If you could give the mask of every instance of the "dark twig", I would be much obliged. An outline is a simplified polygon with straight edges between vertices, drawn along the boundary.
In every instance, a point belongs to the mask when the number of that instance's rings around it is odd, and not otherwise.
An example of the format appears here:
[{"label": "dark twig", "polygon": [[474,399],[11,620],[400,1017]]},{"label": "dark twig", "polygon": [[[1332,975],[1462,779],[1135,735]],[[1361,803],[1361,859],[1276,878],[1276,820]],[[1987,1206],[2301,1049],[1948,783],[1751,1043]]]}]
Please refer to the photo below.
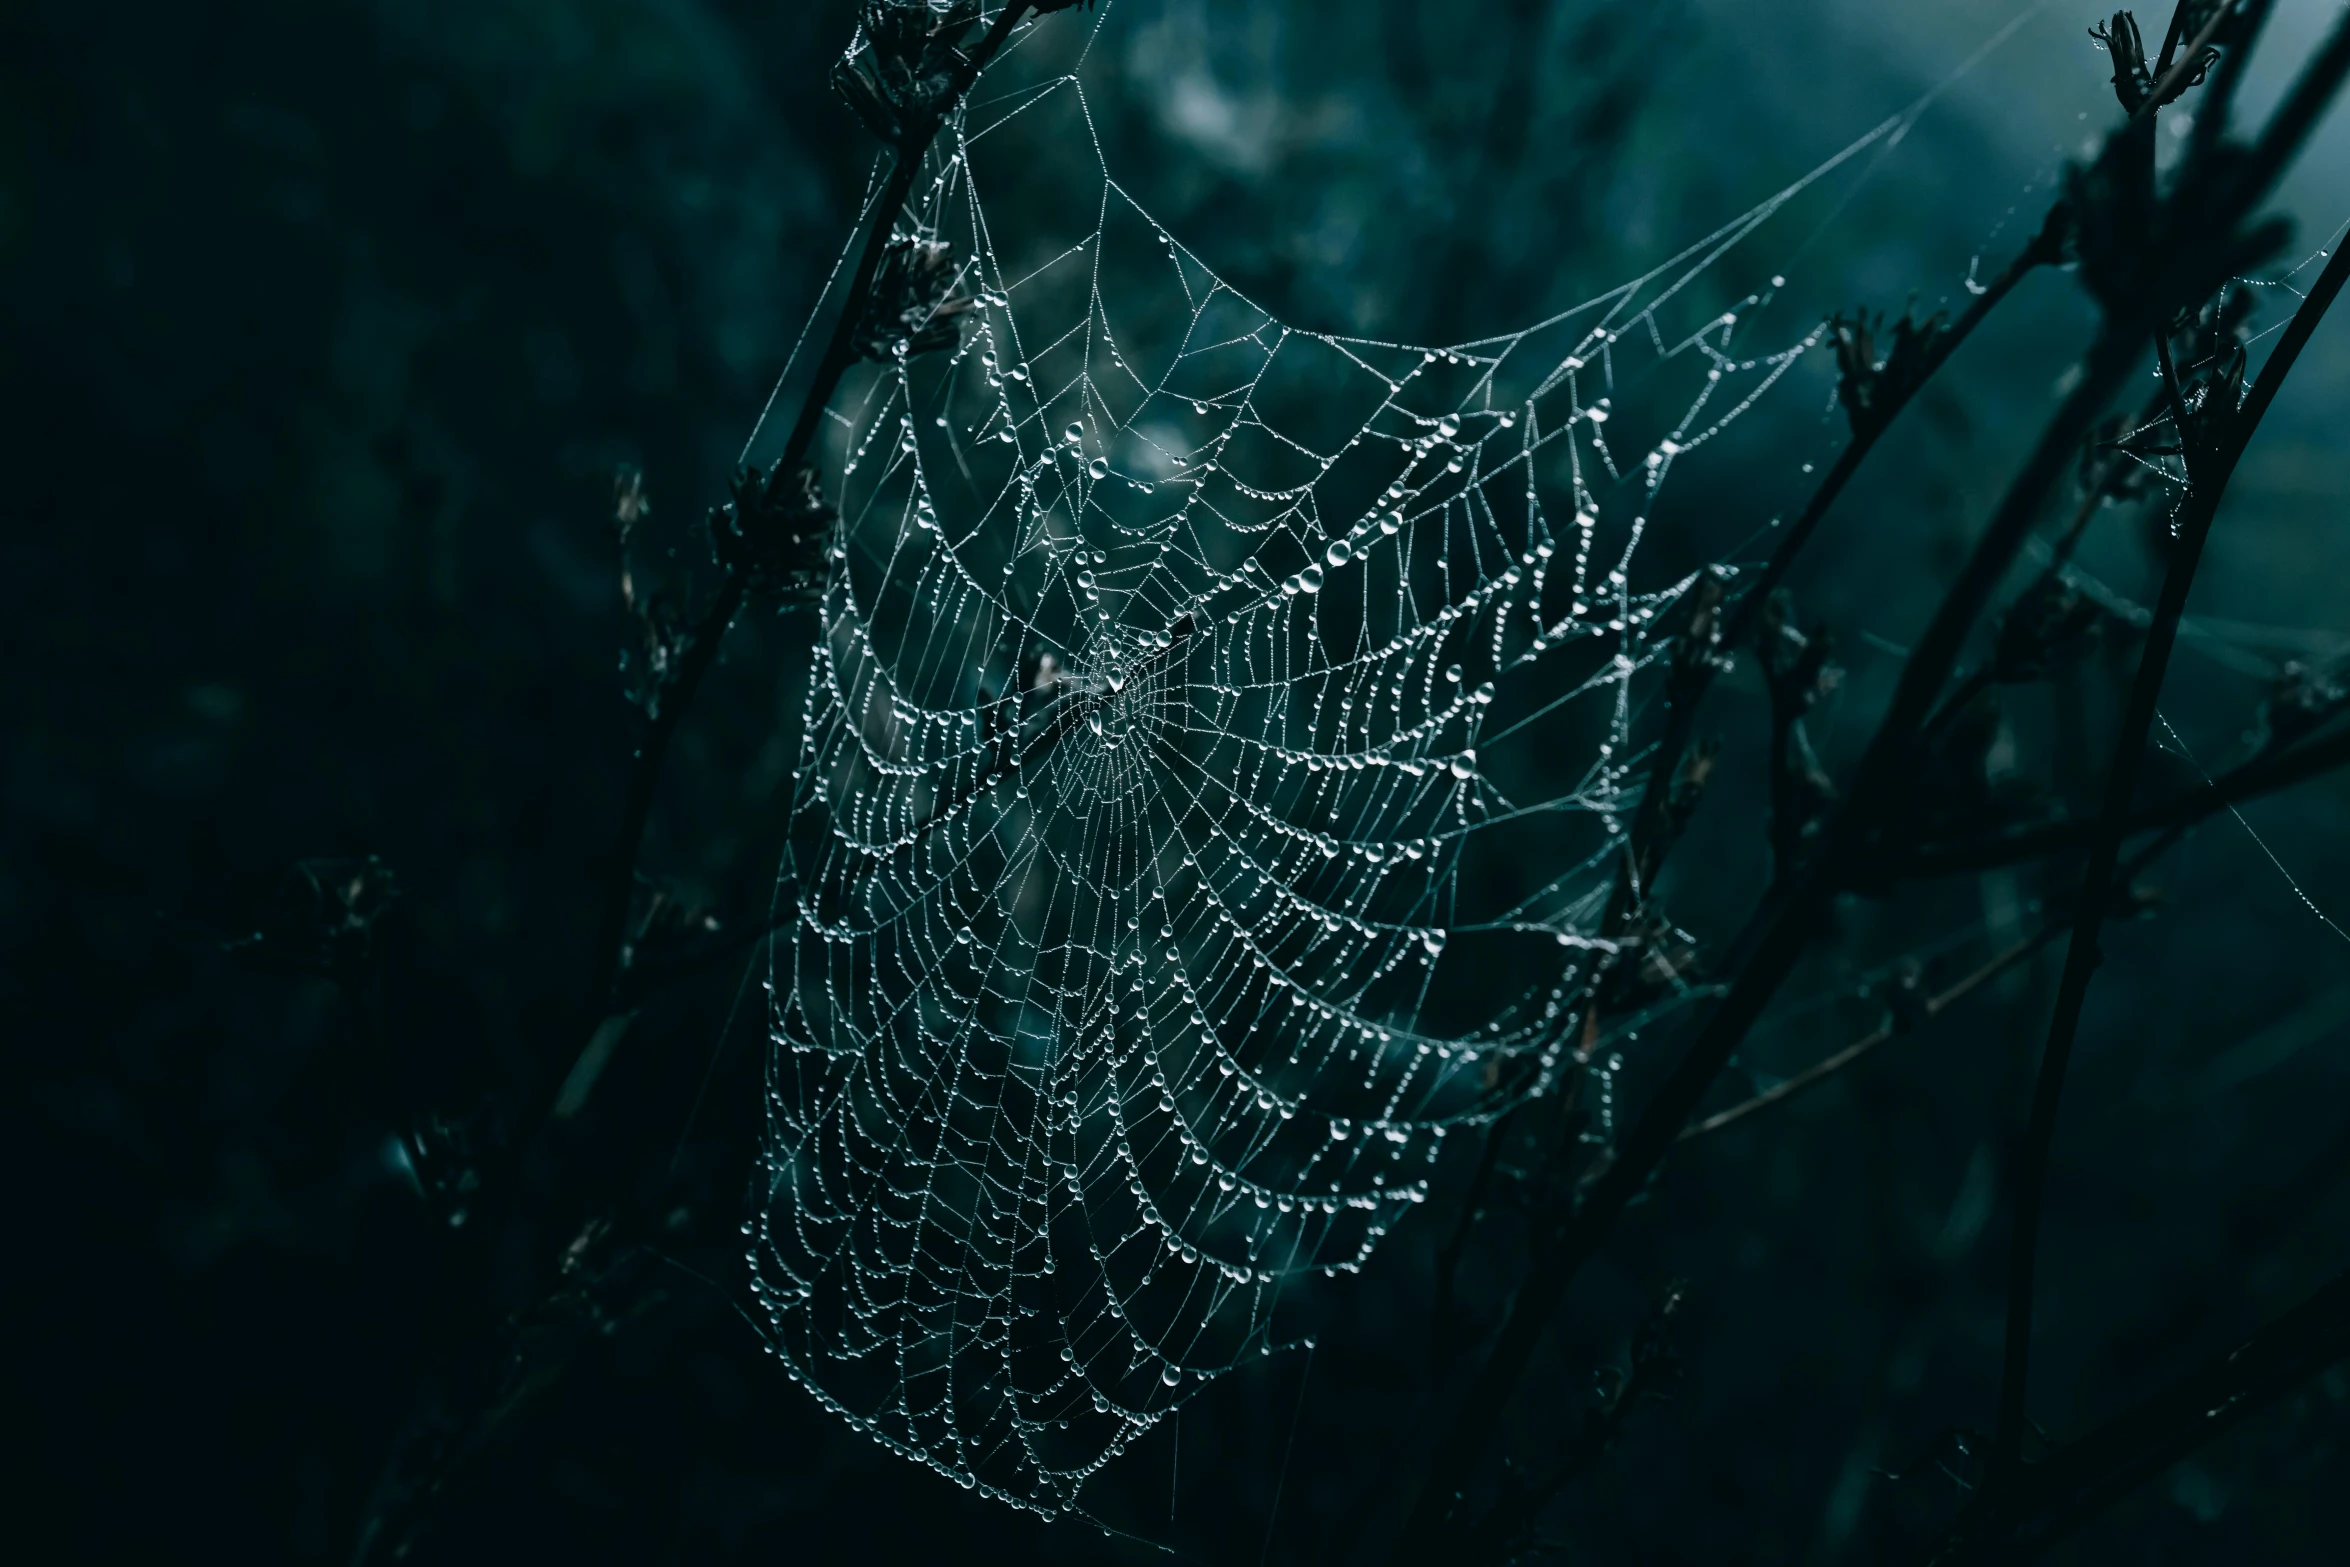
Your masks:
[{"label": "dark twig", "polygon": [[[2017,1205],[2011,1247],[2006,1343],[1998,1415],[1986,1486],[1994,1493],[2014,1480],[2025,1430],[2038,1230],[2061,1091],[2091,979],[2101,957],[2097,946],[2129,824],[2137,780],[2184,609],[2216,511],[2254,430],[2350,270],[2350,249],[2337,249],[2264,366],[2259,399],[2248,399],[2208,444],[2192,438],[2182,388],[2170,388],[2188,450],[2190,490],[2177,515],[2172,553],[2123,716],[2076,909],[2067,957],[2034,1092],[2017,1178]],[[2166,376],[2176,375],[2165,346],[2162,357]],[[2350,21],[2335,36],[2350,41]]]},{"label": "dark twig", "polygon": [[[2295,156],[2330,105],[2350,65],[2350,16],[2344,16],[2305,66],[2239,169],[2228,169],[2226,176],[2238,190],[2265,192]],[[2281,341],[2275,353],[2285,351]],[[2265,5],[2254,7],[2265,14]]]},{"label": "dark twig", "polygon": [[[861,356],[860,342],[868,327],[867,302],[929,145],[976,78],[1031,9],[1043,13],[1066,8],[1072,0],[1004,4],[976,48],[957,57],[942,91],[915,104],[895,128],[893,162],[834,326],[773,474],[779,479],[798,474],[808,460],[822,417],[845,374]],[[609,867],[591,974],[591,1003],[599,1009],[609,1004],[636,885],[636,865],[667,753],[679,724],[752,586],[750,570],[731,565],[715,597],[693,626],[637,752],[615,852]]]},{"label": "dark twig", "polygon": [[1808,632],[1798,631],[1784,593],[1774,595],[1762,618],[1757,650],[1768,693],[1771,719],[1769,840],[1777,873],[1784,876],[1805,851],[1821,818],[1834,803],[1834,788],[1811,745],[1804,721],[1817,703],[1835,688],[1842,672],[1830,663],[1834,641],[1827,627],[1817,624]]},{"label": "dark twig", "polygon": [[1485,1217],[1485,1204],[1503,1145],[1517,1117],[1515,1107],[1487,1129],[1481,1141],[1478,1163],[1452,1232],[1435,1261],[1436,1283],[1431,1312],[1431,1347],[1433,1360],[1441,1366],[1453,1326],[1454,1300],[1459,1268],[1475,1227]]},{"label": "dark twig", "polygon": [[[2301,355],[2316,327],[2350,279],[2350,245],[2338,244],[2324,269],[2278,337],[2278,341],[2248,389],[2237,419],[2240,440],[2246,443],[2271,406],[2284,379]],[[2350,21],[2346,21],[2336,37],[2350,42]],[[2350,53],[2344,54],[2345,65],[2350,65]]]},{"label": "dark twig", "polygon": [[2188,4],[2176,6],[2162,53],[2154,68],[2155,78],[2142,101],[2131,110],[2132,116],[2150,116],[2173,101],[2211,69],[2212,47],[2222,30],[2230,24],[2234,11],[2233,4],[2220,4],[2195,39],[2173,58],[2188,12]]},{"label": "dark twig", "polygon": [[[2052,919],[2032,934],[2009,945],[1952,984],[1916,1006],[1910,1017],[1894,1011],[1876,1028],[1811,1067],[1770,1088],[1686,1128],[1680,1134],[1683,1141],[1716,1132],[1799,1095],[1860,1060],[1885,1043],[1915,1029],[1916,1023],[1938,1016],[1974,991],[2042,950],[2070,928],[2067,921]],[[2139,874],[2178,842],[2184,831],[2172,830],[2153,840],[2124,861],[2114,882],[2117,889],[2130,889]],[[2350,761],[2350,730],[2339,736],[2344,761]]]},{"label": "dark twig", "polygon": [[[2136,810],[2125,828],[2128,837],[2154,831],[2174,834],[2235,805],[2324,775],[2350,764],[2350,729],[2338,729],[2327,735],[2259,756],[2209,782],[2161,804]],[[1929,845],[1870,870],[1870,886],[1888,885],[1896,881],[1976,872],[2076,852],[2086,847],[2098,823],[2091,819],[2053,821],[1947,844]]]},{"label": "dark twig", "polygon": [[1665,722],[1648,774],[1650,780],[1620,865],[1602,933],[1615,939],[1628,930],[1676,836],[1671,819],[1671,782],[1679,776],[1694,741],[1696,714],[1719,666],[1714,650],[1742,648],[1756,632],[1764,611],[1829,512],[1898,415],[1980,325],[2032,270],[2061,259],[2066,222],[2061,202],[2045,216],[2041,228],[1955,322],[1925,337],[1902,378],[1877,388],[1869,416],[1854,425],[1852,437],[1752,579],[1742,584],[1725,610],[1707,613],[1685,636],[1698,645],[1678,658],[1665,695]]},{"label": "dark twig", "polygon": [[1716,1132],[1795,1097],[1860,1061],[1884,1043],[1914,1030],[1917,1023],[1935,1018],[1984,985],[2024,961],[2050,943],[2062,928],[2052,922],[2034,935],[2014,942],[1951,985],[1918,1003],[1911,1015],[1892,1009],[1877,1027],[1808,1068],[1739,1103],[1682,1129],[1678,1140],[1686,1141]]},{"label": "dark twig", "polygon": [[2068,214],[2061,201],[2045,215],[2040,230],[1970,303],[1956,321],[1932,335],[1922,348],[1913,373],[1897,386],[1884,389],[1894,400],[1858,431],[1754,578],[1741,586],[1723,631],[1726,642],[1735,647],[1750,636],[1769,597],[1783,582],[1826,515],[1867,456],[1898,417],[1980,325],[2032,271],[2062,259]]},{"label": "dark twig", "polygon": [[2239,1345],[2082,1438],[2021,1470],[2003,1493],[1993,1493],[1969,1516],[1960,1534],[1934,1558],[1937,1567],[1991,1559],[2012,1561],[2035,1553],[2144,1482],[2350,1355],[2350,1273],[2345,1273]]},{"label": "dark twig", "polygon": [[2216,143],[2229,118],[2254,43],[2265,26],[2273,7],[2273,0],[2242,0],[2242,4],[2223,6],[2223,13],[2232,18],[2222,44],[2218,66],[2214,68],[2190,137],[2190,157],[2206,156]]},{"label": "dark twig", "polygon": [[[2040,229],[1952,325],[1933,324],[1904,333],[1899,375],[1880,374],[1895,367],[1892,356],[1879,367],[1859,322],[1840,329],[1838,342],[1846,383],[1866,382],[1845,388],[1844,398],[1853,415],[1851,439],[1760,569],[1724,609],[1722,588],[1714,577],[1702,580],[1664,692],[1665,722],[1649,767],[1648,782],[1622,853],[1601,933],[1620,942],[1635,925],[1662,865],[1692,811],[1698,787],[1710,760],[1694,747],[1697,711],[1722,665],[1720,650],[1740,648],[1755,634],[1788,573],[1877,443],[1922,388],[2029,273],[2062,258],[2069,220],[2061,200],[2045,214]],[[1591,1033],[1611,970],[1603,965],[1577,1025]]]},{"label": "dark twig", "polygon": [[[2242,235],[2238,228],[2293,148],[2274,134],[2281,122],[2307,129],[2315,120],[2311,100],[2330,95],[2350,57],[2329,44],[2260,140],[2258,154],[2230,161],[2252,178],[2203,181],[2165,203],[2127,188],[2129,142],[2148,133],[2138,125],[2117,134],[2108,163],[2077,179],[2073,201],[2103,201],[2096,232],[2085,237],[2084,274],[2109,311],[2076,382],[2038,440],[1919,640],[1817,854],[1767,894],[1724,963],[1736,975],[1607,1167],[1537,1243],[1533,1262],[1483,1366],[1434,1455],[1427,1478],[1390,1555],[1396,1562],[1435,1558],[1456,1525],[1470,1473],[1487,1450],[1551,1316],[1573,1280],[1678,1140],[1680,1130],[1807,946],[1834,887],[1853,865],[1879,852],[1915,759],[1917,735],[2056,483],[2135,362],[2146,338],[2187,297],[2201,297],[2239,261],[2275,242],[2274,225]],[[2133,260],[2120,242],[2143,243],[2150,233],[2178,252]]]},{"label": "dark twig", "polygon": [[1733,980],[1621,1144],[1612,1163],[1589,1185],[1577,1207],[1553,1219],[1483,1365],[1435,1453],[1427,1479],[1390,1555],[1397,1562],[1437,1559],[1456,1519],[1469,1474],[1488,1448],[1554,1311],[1579,1272],[1662,1163],[1711,1084],[1811,941],[1841,863],[1861,849],[1870,826],[1896,794],[1911,740],[2042,504],[2097,416],[2124,379],[2135,356],[2107,332],[2089,355],[2086,371],[2049,423],[1917,648],[1849,798],[1831,821],[1820,850],[1768,894],[1733,947]]},{"label": "dark twig", "polygon": [[[886,38],[894,56],[869,72],[844,63],[839,82],[853,110],[893,146],[892,162],[828,340],[780,458],[765,474],[753,469],[735,482],[735,503],[713,519],[713,544],[725,575],[717,592],[676,649],[675,662],[649,694],[649,725],[637,750],[614,854],[607,867],[597,938],[590,962],[589,1003],[598,1017],[613,1013],[643,837],[671,743],[731,624],[753,592],[806,587],[778,569],[778,544],[809,554],[808,524],[824,514],[808,461],[825,411],[849,368],[894,332],[911,352],[940,345],[943,329],[968,303],[936,293],[939,253],[898,236],[897,225],[929,147],[979,75],[1026,17],[1066,10],[1083,0],[1016,0],[999,8],[977,45],[966,51],[954,46],[980,15],[976,0],[948,12],[871,0],[861,18],[869,49]],[[353,1561],[362,1564],[404,1554],[426,1510],[496,1409],[485,1404],[460,1422],[429,1398],[411,1444],[422,1451],[411,1482],[401,1470],[409,1442],[396,1452],[359,1522]],[[462,1343],[456,1318],[468,1308],[494,1314],[485,1281],[492,1254],[479,1223],[465,1229],[438,1285],[441,1356]],[[553,1088],[499,1155],[496,1174],[512,1177],[553,1118]],[[876,281],[892,254],[903,298],[876,301]],[[500,1180],[509,1220],[532,1206],[519,1181]],[[774,538],[777,523],[792,525],[784,538]],[[921,319],[909,319],[908,304],[920,306]]]},{"label": "dark twig", "polygon": [[636,863],[667,752],[680,721],[744,600],[747,582],[741,574],[730,573],[690,633],[636,754],[616,848],[607,880],[591,976],[591,996],[600,1010],[611,998],[636,886]]},{"label": "dark twig", "polygon": [[1664,1389],[1681,1371],[1671,1340],[1671,1331],[1685,1296],[1685,1285],[1676,1281],[1632,1340],[1623,1363],[1597,1404],[1586,1410],[1584,1420],[1567,1452],[1546,1470],[1519,1485],[1466,1533],[1458,1561],[1471,1562],[1513,1560],[1521,1552],[1543,1511],[1572,1482],[1593,1468],[1617,1445],[1632,1414],[1645,1403],[1668,1396]]}]

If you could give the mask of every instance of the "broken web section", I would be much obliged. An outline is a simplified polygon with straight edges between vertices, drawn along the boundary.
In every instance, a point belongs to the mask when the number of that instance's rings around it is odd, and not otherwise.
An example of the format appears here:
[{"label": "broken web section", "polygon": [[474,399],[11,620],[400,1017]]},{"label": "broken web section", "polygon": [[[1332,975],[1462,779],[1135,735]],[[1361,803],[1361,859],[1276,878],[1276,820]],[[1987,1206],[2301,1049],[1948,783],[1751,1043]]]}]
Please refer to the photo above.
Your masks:
[{"label": "broken web section", "polygon": [[[1817,342],[1816,330],[1758,353],[1696,281],[1795,192],[1783,193],[1650,276],[1524,332],[1442,350],[1295,330],[1222,281],[1102,168],[1074,61],[1030,30],[934,150],[898,231],[954,247],[959,347],[865,365],[828,414],[823,483],[842,511],[814,658],[778,912],[767,1128],[751,1250],[760,1304],[793,1377],[874,1438],[971,1486],[1048,1515],[1077,1509],[1087,1479],[1216,1376],[1294,1343],[1283,1292],[1354,1271],[1425,1195],[1442,1140],[1553,1086],[1574,1047],[1563,1019],[1606,945],[1598,930],[1641,765],[1630,744],[1637,676],[1660,656],[1668,611],[1694,578],[1644,582],[1639,551],[1660,491]],[[989,203],[1060,170],[1051,201]]]}]

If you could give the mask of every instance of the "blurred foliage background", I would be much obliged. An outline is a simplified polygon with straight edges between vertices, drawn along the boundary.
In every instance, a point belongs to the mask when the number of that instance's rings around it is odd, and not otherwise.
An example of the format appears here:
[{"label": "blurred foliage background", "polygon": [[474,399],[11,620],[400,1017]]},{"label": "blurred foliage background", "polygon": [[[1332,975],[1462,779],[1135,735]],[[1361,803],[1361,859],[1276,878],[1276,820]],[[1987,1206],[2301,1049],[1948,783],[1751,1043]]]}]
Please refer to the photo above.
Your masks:
[{"label": "blurred foliage background", "polygon": [[[655,507],[635,553],[639,582],[682,603],[706,562],[697,519],[721,486],[854,217],[873,149],[823,83],[852,23],[843,0],[255,0],[233,7],[14,0],[0,12],[0,420],[10,479],[0,882],[18,1262],[8,1270],[10,1449],[37,1561],[342,1561],[414,1385],[439,1246],[334,987],[241,964],[223,945],[275,917],[294,861],[380,855],[402,890],[380,933],[393,1095],[495,1140],[499,1105],[561,1077],[586,1033],[583,968],[634,731],[617,664],[628,638],[609,523],[615,466],[642,466]],[[1955,78],[2019,0],[1884,7],[1845,0],[1118,0],[1087,78],[1112,171],[1185,242],[1283,317],[1325,330],[1446,341],[1525,322],[1651,266],[1941,83],[1935,104],[1838,204],[1773,250],[1812,307],[1938,308],[2007,256],[2112,104],[2086,4],[2052,3]],[[2001,1175],[2055,972],[2047,957],[1807,1100],[1690,1149],[1578,1294],[1517,1414],[1524,1452],[1559,1442],[1666,1278],[1687,1279],[1682,1383],[1557,1515],[1581,1560],[1815,1562],[1905,1559],[1954,1499],[1931,1461],[1942,1432],[1989,1421],[2004,1274]],[[597,1153],[567,1212],[647,1208],[668,1250],[464,1471],[422,1552],[444,1561],[1157,1560],[1157,1550],[987,1507],[840,1428],[774,1371],[741,1315],[734,1230],[758,1114],[758,1009],[732,1010],[776,859],[806,630],[788,619],[738,627],[669,767],[646,866],[719,926],[708,968],[652,1003],[573,1136]],[[2314,910],[2350,915],[2350,786],[2317,784],[2204,829],[2169,866],[2157,914],[2114,934],[2068,1099],[2045,1251],[2037,1414],[2073,1434],[2338,1271],[2350,1216],[2350,941]],[[1104,1483],[1103,1518],[1204,1562],[1364,1552],[1462,1354],[1427,1344],[1431,1257],[1452,1217],[1441,1201],[1339,1297],[1318,1360],[1229,1378]],[[2082,340],[2086,306],[2049,275],[1969,348],[1842,505],[1796,591],[1844,643],[1851,721],[1820,725],[1841,758]],[[2201,765],[2227,760],[2283,660],[2341,651],[2350,327],[2328,323],[2232,492],[2165,713]],[[2143,1491],[2060,1554],[2084,1562],[2324,1561],[2350,1532],[2350,1381],[2341,1371]],[[1866,1031],[1882,1006],[1848,994],[1871,965],[2022,929],[2040,889],[2011,872],[1849,910],[1849,929],[1746,1054],[1751,1087]],[[2126,661],[2021,699],[2007,720],[2017,767],[2059,795],[2087,791]],[[1753,779],[1712,801],[1674,870],[1674,909],[1701,937],[1725,932],[1764,871]],[[2350,215],[2350,138],[2330,126],[2285,192],[2306,255]],[[1773,479],[1836,430],[1785,399],[1756,437]],[[1465,1333],[1492,1321],[1512,1258],[1506,1224],[1468,1260]],[[2125,593],[2147,590],[2152,540],[2116,523],[2086,557]],[[2256,103],[2331,11],[2284,4]],[[1723,698],[1733,736],[1760,733],[1759,695]],[[1752,526],[1719,480],[1720,539]],[[1700,560],[1712,529],[1654,548]]]}]

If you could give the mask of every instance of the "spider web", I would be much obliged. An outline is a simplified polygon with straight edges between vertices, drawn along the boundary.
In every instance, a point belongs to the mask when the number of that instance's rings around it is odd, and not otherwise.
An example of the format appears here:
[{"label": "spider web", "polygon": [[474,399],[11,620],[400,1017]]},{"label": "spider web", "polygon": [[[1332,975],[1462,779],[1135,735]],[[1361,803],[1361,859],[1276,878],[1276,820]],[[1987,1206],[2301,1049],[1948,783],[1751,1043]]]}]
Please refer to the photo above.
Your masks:
[{"label": "spider web", "polygon": [[[1362,1264],[1427,1191],[1444,1140],[1552,1087],[1577,1056],[1563,1020],[1609,944],[1599,929],[1642,762],[1631,745],[1637,677],[1661,655],[1668,613],[1699,573],[1645,573],[1639,551],[1666,485],[1805,358],[1821,329],[1755,350],[1740,326],[1772,293],[1709,303],[1699,281],[1789,200],[1904,124],[1899,117],[1654,272],[1523,331],[1443,349],[1370,341],[1288,326],[1223,280],[1109,175],[1078,74],[1088,34],[1046,27],[1023,32],[931,153],[897,231],[955,247],[966,319],[954,351],[898,358],[852,375],[828,414],[824,482],[841,511],[813,661],[778,910],[762,1190],[745,1233],[774,1353],[829,1408],[886,1445],[980,1491],[1049,1515],[1075,1509],[1086,1480],[1219,1374],[1307,1340],[1283,1304]],[[985,194],[1076,158],[1052,202],[1017,201],[1018,232],[994,227]]]}]

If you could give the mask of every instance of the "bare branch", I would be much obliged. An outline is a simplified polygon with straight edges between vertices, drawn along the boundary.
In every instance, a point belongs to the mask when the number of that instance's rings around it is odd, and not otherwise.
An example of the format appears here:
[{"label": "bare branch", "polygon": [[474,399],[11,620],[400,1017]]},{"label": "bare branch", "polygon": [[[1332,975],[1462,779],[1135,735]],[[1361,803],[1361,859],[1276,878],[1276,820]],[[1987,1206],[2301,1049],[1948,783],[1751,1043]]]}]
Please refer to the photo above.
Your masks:
[{"label": "bare branch", "polygon": [[[2155,806],[2138,809],[2130,819],[2125,833],[2132,837],[2155,831],[2172,836],[2232,806],[2327,774],[2350,763],[2350,729],[2338,729],[2326,736],[2263,754],[2212,781]],[[1897,881],[1976,872],[2076,852],[2087,846],[2097,824],[2091,819],[2053,821],[1950,844],[1930,845],[1883,865],[1870,867],[1866,885],[1874,889]]]},{"label": "bare branch", "polygon": [[[2350,249],[2338,249],[2318,283],[2304,300],[2263,374],[2261,399],[2246,402],[2210,445],[2190,455],[2190,491],[2176,518],[2174,547],[2119,730],[2101,811],[2084,872],[2062,978],[2037,1079],[2017,1179],[2017,1210],[2012,1234],[2006,1340],[1998,1416],[1987,1484],[1994,1491],[2010,1482],[2019,1463],[2025,1427],[2038,1231],[2062,1086],[2091,980],[2101,958],[2097,942],[2107,914],[2136,785],[2180,623],[2214,517],[2249,440],[2307,339],[2350,273]],[[2175,381],[2169,392],[2182,417],[2187,401]],[[2176,376],[2166,350],[2162,355],[2165,377]],[[2336,38],[2350,41],[2350,19],[2346,19]],[[2350,49],[2335,70],[2350,68]]]},{"label": "bare branch", "polygon": [[1678,1136],[1684,1142],[1716,1132],[1801,1094],[1861,1060],[1882,1045],[1945,1012],[1986,983],[2020,964],[2051,942],[2061,928],[2053,922],[2031,936],[2012,943],[1967,975],[1917,1005],[1913,1016],[1891,1011],[1879,1026],[1814,1065],[1733,1106],[1685,1127]]},{"label": "bare branch", "polygon": [[[1487,1450],[1551,1317],[1574,1279],[1662,1163],[1705,1093],[1808,945],[1836,885],[1857,865],[1879,854],[1914,761],[1917,735],[1947,684],[1962,650],[2079,446],[2136,363],[2145,339],[2185,297],[2203,297],[2215,269],[2222,280],[2238,260],[2273,242],[2274,226],[2240,227],[2298,140],[2279,141],[2277,127],[2289,119],[2304,136],[2315,115],[2301,112],[2322,72],[2313,66],[2263,138],[2249,178],[2191,183],[2166,201],[2128,188],[2128,164],[2140,127],[2118,133],[2106,167],[2076,180],[2074,201],[2103,200],[2093,257],[2084,238],[2084,276],[2107,310],[2107,321],[2085,358],[2080,376],[2036,443],[1911,654],[1890,703],[1816,855],[1772,888],[1733,945],[1724,966],[1734,977],[1607,1167],[1536,1242],[1533,1262],[1478,1376],[1464,1396],[1391,1553],[1392,1560],[1433,1559],[1458,1527],[1468,1479]],[[2335,83],[2350,62],[2350,46],[2337,66],[2331,44],[2320,56]],[[2167,248],[2132,260],[2125,246],[2152,239]]]},{"label": "bare branch", "polygon": [[[859,359],[867,322],[866,305],[925,154],[938,129],[1030,9],[1063,10],[1071,0],[1056,4],[1013,3],[1002,7],[980,43],[967,54],[953,53],[955,62],[934,97],[924,96],[918,116],[897,127],[891,173],[872,211],[874,216],[824,353],[813,376],[770,482],[787,483],[804,467],[822,417],[847,370]],[[638,856],[671,740],[751,587],[749,571],[731,564],[718,592],[693,629],[637,753],[615,852],[609,868],[591,975],[591,1005],[602,1010],[610,1001],[634,891]]]},{"label": "bare branch", "polygon": [[2350,1355],[2350,1273],[2344,1273],[2222,1357],[2217,1357],[2088,1435],[2021,1469],[2003,1493],[1988,1493],[1962,1523],[1959,1535],[1934,1558],[1935,1567],[1990,1559],[2011,1560],[2040,1550],[2147,1480]]}]

